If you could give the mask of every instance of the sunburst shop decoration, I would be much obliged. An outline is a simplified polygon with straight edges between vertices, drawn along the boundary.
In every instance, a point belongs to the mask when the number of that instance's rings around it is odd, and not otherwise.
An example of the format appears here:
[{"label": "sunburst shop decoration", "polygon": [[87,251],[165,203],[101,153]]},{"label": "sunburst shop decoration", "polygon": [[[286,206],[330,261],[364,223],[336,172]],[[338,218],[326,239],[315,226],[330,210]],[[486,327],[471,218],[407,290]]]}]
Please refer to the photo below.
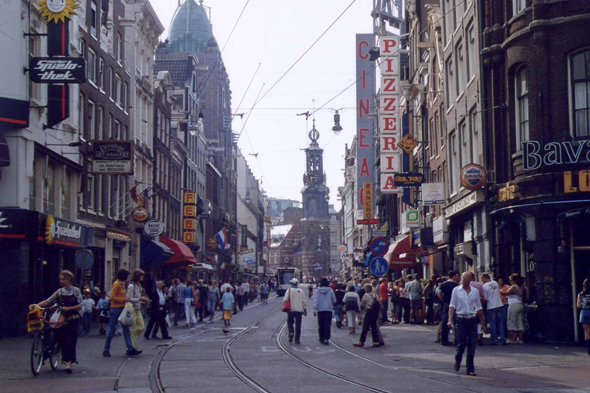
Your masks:
[{"label": "sunburst shop decoration", "polygon": [[76,15],[75,10],[79,7],[78,0],[42,0],[37,2],[40,7],[41,12],[43,17],[44,17],[50,22],[53,20],[56,24],[60,21],[65,23],[65,18],[71,19],[72,15]]}]

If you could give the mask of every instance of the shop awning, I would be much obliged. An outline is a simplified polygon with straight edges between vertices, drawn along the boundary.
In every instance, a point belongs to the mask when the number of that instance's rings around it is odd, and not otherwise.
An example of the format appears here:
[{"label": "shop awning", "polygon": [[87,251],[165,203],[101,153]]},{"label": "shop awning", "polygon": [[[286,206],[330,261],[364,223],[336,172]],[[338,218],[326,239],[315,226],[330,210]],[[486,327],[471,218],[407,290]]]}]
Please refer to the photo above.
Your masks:
[{"label": "shop awning", "polygon": [[411,248],[410,236],[403,237],[403,239],[396,243],[391,253],[389,261],[390,265],[390,269],[397,269],[401,270],[409,268],[412,268],[416,266],[416,257],[421,255],[423,253],[423,249],[416,246]]},{"label": "shop awning", "polygon": [[212,271],[214,270],[212,266],[213,265],[202,263],[196,263],[192,266],[194,270],[199,270]]},{"label": "shop awning", "polygon": [[172,239],[165,236],[160,236],[160,241],[170,248],[173,251],[174,255],[169,258],[164,264],[176,264],[180,263],[185,264],[191,264],[198,263],[194,255],[187,246],[183,243]]},{"label": "shop awning", "polygon": [[140,265],[142,269],[147,270],[151,270],[156,267],[163,264],[165,261],[174,255],[173,251],[169,247],[164,244],[160,242],[144,238],[141,241],[141,260]]},{"label": "shop awning", "polygon": [[10,160],[9,147],[4,137],[0,132],[0,167],[8,167],[10,164]]},{"label": "shop awning", "polygon": [[373,259],[373,255],[372,252],[368,252],[366,256],[365,263],[366,268],[368,266],[369,266],[371,259]]}]

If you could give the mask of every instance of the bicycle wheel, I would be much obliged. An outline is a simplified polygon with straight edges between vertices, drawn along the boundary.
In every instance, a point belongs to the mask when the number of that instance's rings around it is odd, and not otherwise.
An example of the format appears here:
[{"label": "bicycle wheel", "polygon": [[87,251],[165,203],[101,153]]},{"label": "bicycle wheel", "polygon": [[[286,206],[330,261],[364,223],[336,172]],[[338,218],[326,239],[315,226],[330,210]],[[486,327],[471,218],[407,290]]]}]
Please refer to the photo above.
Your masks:
[{"label": "bicycle wheel", "polygon": [[56,370],[58,366],[61,359],[61,350],[57,341],[57,333],[55,330],[50,333],[50,343],[48,346],[49,359],[52,370]]},{"label": "bicycle wheel", "polygon": [[37,332],[34,337],[31,352],[31,357],[30,362],[31,366],[31,370],[34,376],[37,376],[40,371],[43,364],[44,342],[42,338],[42,332]]}]

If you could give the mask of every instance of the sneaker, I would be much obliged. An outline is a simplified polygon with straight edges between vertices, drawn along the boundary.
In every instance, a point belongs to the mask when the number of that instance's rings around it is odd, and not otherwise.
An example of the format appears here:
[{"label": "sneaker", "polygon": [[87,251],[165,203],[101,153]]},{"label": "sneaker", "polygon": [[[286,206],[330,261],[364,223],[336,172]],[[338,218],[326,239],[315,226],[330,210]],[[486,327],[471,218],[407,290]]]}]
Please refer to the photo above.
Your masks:
[{"label": "sneaker", "polygon": [[357,343],[353,343],[352,345],[358,347],[363,347],[364,345],[364,343],[360,342],[355,342]]},{"label": "sneaker", "polygon": [[134,356],[138,355],[142,353],[142,351],[135,349],[137,348],[132,348],[131,350],[127,352],[127,355],[130,356]]},{"label": "sneaker", "polygon": [[105,357],[111,357],[111,355],[109,351],[103,351],[103,352],[102,356]]},{"label": "sneaker", "polygon": [[289,341],[290,343],[293,342],[293,336],[289,336]]}]

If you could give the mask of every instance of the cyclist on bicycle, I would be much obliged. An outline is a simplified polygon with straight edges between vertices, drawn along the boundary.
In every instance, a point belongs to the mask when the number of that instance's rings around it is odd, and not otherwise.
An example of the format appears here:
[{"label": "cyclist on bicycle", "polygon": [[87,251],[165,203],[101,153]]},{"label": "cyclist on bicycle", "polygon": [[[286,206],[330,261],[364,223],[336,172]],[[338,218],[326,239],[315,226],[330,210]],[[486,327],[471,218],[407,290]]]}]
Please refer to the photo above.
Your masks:
[{"label": "cyclist on bicycle", "polygon": [[72,374],[72,363],[77,362],[76,353],[77,338],[79,327],[80,312],[82,308],[82,297],[80,289],[72,285],[74,276],[69,270],[63,270],[60,274],[60,284],[63,286],[55,292],[51,297],[36,306],[43,308],[56,304],[61,307],[61,316],[63,319],[63,325],[57,329],[57,341],[62,353],[62,361],[67,363],[64,373]]}]

